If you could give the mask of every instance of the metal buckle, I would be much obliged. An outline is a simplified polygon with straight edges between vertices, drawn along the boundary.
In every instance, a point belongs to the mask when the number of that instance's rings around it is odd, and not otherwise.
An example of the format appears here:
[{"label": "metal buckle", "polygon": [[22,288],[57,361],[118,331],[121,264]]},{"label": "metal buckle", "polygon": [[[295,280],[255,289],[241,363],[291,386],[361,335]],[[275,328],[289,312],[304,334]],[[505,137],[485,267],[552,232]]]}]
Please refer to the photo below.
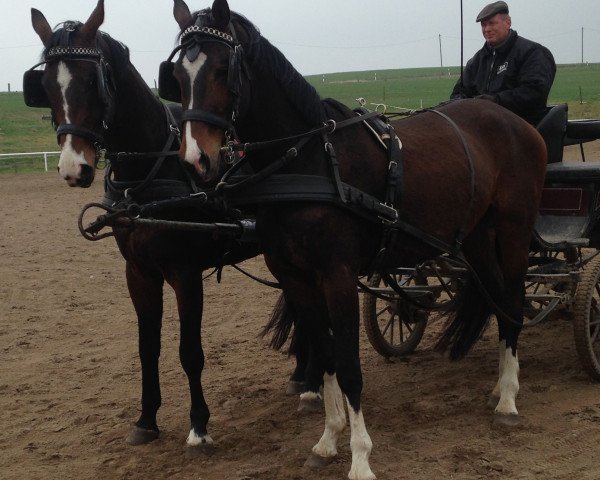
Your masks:
[{"label": "metal buckle", "polygon": [[324,121],[324,125],[329,127],[329,130],[326,132],[328,133],[332,133],[336,130],[337,124],[335,120],[331,119],[330,119],[325,122]]},{"label": "metal buckle", "polygon": [[397,221],[399,217],[398,211],[392,206],[386,203],[383,203],[379,205],[383,205],[389,209],[391,214],[393,212],[392,216],[393,218],[392,219],[384,217],[385,216],[379,215],[378,216],[379,220],[385,225],[394,225]]}]

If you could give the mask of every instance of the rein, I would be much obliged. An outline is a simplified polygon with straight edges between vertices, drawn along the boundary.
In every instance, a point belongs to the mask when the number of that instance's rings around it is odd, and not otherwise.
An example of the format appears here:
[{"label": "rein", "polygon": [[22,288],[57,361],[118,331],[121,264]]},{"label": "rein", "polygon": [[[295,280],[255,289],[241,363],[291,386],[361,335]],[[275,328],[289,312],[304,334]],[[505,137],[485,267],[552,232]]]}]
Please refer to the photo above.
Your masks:
[{"label": "rein", "polygon": [[[243,152],[245,155],[233,165],[223,176],[214,191],[236,191],[257,183],[270,176],[285,166],[293,159],[297,157],[299,150],[307,144],[314,136],[321,135],[324,140],[326,153],[332,158],[336,158],[331,143],[327,139],[326,135],[338,130],[383,115],[378,112],[372,112],[360,115],[338,122],[331,119],[325,122],[322,126],[300,134],[274,140],[242,144],[231,142],[220,151],[229,157],[236,152]],[[288,144],[293,141],[298,141],[293,147],[289,148],[283,156],[260,171],[234,184],[227,183],[231,176],[241,168],[249,160],[246,154]],[[336,179],[336,185],[340,185],[339,175]],[[337,190],[342,193],[341,188]]]}]

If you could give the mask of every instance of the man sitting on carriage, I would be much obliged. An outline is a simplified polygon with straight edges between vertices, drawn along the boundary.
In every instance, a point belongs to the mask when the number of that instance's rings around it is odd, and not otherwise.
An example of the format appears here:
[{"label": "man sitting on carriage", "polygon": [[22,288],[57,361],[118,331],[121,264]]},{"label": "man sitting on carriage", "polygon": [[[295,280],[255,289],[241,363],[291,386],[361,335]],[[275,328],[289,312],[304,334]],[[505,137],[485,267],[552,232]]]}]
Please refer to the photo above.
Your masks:
[{"label": "man sitting on carriage", "polygon": [[546,104],[556,71],[555,61],[550,51],[545,47],[518,35],[511,27],[508,5],[503,1],[498,1],[485,6],[475,20],[481,23],[481,27],[486,43],[468,62],[461,77],[452,91],[451,98],[479,98],[492,101],[512,111],[534,125],[538,124],[547,111]]}]

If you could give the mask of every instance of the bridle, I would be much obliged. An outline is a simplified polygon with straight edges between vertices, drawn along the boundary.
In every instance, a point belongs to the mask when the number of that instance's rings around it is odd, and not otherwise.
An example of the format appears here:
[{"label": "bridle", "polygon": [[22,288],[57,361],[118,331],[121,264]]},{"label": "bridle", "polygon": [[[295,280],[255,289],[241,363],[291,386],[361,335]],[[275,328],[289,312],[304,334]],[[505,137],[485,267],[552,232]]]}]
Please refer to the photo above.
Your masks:
[{"label": "bridle", "polygon": [[[69,23],[64,26],[58,44],[47,49],[44,53],[43,60],[29,69],[24,76],[24,93],[26,98],[34,98],[33,103],[38,103],[29,106],[50,106],[49,102],[41,85],[43,70],[34,70],[38,66],[62,60],[90,62],[96,64],[96,73],[98,85],[98,94],[104,107],[104,114],[102,122],[103,131],[107,130],[113,114],[114,95],[115,87],[111,69],[100,48],[99,43],[100,34],[96,38],[96,47],[84,47],[70,46],[71,34],[77,29],[78,25],[73,23]],[[90,141],[96,149],[96,163],[98,160],[98,153],[102,148],[104,141],[103,132],[98,132],[77,124],[67,123],[55,124],[53,115],[53,126],[55,127],[58,143],[61,135],[70,134]],[[35,89],[39,89],[36,93]]]},{"label": "bridle", "polygon": [[211,112],[201,109],[193,109],[185,110],[182,115],[182,122],[193,121],[200,121],[224,130],[227,144],[235,135],[235,122],[239,115],[240,103],[241,78],[242,70],[246,70],[243,64],[243,47],[237,39],[233,25],[229,22],[229,34],[217,29],[200,25],[201,16],[199,16],[195,24],[185,29],[180,36],[180,43],[172,52],[166,62],[162,62],[159,79],[159,91],[161,87],[168,84],[168,88],[163,88],[164,92],[160,92],[161,97],[174,101],[181,101],[180,94],[177,99],[178,86],[173,86],[176,81],[172,74],[174,65],[172,59],[179,50],[191,63],[199,56],[201,44],[209,42],[225,45],[230,51],[227,83],[227,87],[233,98],[233,103],[228,120]]}]

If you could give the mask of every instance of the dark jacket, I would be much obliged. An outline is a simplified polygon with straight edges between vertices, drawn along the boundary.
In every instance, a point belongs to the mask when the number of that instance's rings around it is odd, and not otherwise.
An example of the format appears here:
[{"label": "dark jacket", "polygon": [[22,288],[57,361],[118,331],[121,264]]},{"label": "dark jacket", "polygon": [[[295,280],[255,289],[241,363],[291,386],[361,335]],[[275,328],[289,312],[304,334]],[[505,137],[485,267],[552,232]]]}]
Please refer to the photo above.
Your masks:
[{"label": "dark jacket", "polygon": [[509,37],[496,48],[486,44],[468,62],[463,72],[462,84],[460,78],[454,88],[450,98],[469,98],[484,94],[494,96],[497,103],[519,115],[534,125],[538,123],[545,113],[547,100],[556,72],[555,61],[550,51],[544,46],[519,36],[516,31],[511,30]]}]

